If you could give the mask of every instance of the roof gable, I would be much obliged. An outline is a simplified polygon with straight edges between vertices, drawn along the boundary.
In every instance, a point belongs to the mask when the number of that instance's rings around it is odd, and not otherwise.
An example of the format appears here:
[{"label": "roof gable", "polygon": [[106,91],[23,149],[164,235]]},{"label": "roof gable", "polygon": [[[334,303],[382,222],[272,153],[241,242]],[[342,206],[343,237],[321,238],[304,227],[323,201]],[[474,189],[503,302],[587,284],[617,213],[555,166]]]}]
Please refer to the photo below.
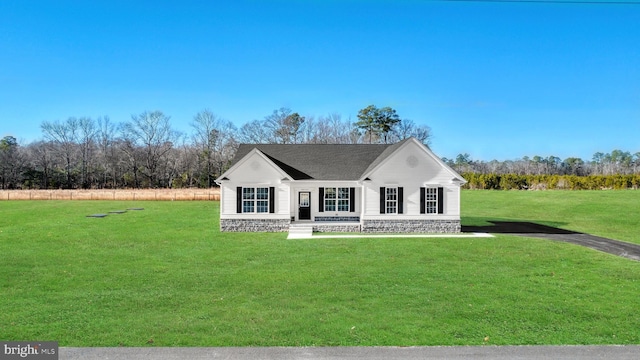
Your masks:
[{"label": "roof gable", "polygon": [[342,180],[349,181],[362,180],[388,160],[390,156],[410,142],[418,144],[443,167],[452,172],[452,176],[462,178],[447,166],[424,145],[414,138],[409,138],[395,144],[240,144],[229,170],[221,175],[220,179],[227,177],[230,172],[242,163],[246,156],[255,150],[266,158],[276,167],[293,180]]},{"label": "roof gable", "polygon": [[278,164],[276,163],[269,157],[264,154],[256,148],[252,148],[241,157],[235,157],[234,162],[230,168],[222,174],[219,178],[215,180],[218,183],[229,179],[234,173],[239,172],[241,175],[250,169],[252,171],[264,171],[264,167],[260,164],[266,164],[274,173],[283,178],[287,177],[288,173]]},{"label": "roof gable", "polygon": [[[376,173],[387,164],[398,162],[397,155],[410,148],[417,150],[414,154],[432,163],[437,168],[450,177],[446,180],[451,183],[455,183],[459,185],[466,183],[466,180],[454,170],[447,165],[425,145],[420,142],[416,139],[412,137],[400,142],[391,147],[372,164],[362,176],[363,179]],[[405,160],[410,168],[416,167],[421,168],[420,161],[415,156],[411,156]]]},{"label": "roof gable", "polygon": [[395,144],[389,146],[373,161],[361,175],[361,178],[365,178],[367,176],[376,168],[382,163],[392,154],[405,143],[411,138],[406,139],[401,141]]}]

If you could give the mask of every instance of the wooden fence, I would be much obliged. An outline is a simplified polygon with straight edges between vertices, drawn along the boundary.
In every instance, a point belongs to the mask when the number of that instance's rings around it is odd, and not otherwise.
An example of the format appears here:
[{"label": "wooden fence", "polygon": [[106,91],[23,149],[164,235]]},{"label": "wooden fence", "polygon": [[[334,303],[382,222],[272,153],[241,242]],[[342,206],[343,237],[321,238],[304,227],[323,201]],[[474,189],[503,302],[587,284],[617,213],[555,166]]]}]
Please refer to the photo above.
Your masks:
[{"label": "wooden fence", "polygon": [[220,195],[219,188],[213,188],[209,189],[150,189],[128,190],[21,190],[0,190],[0,200],[89,200],[146,200],[169,201],[220,201]]}]

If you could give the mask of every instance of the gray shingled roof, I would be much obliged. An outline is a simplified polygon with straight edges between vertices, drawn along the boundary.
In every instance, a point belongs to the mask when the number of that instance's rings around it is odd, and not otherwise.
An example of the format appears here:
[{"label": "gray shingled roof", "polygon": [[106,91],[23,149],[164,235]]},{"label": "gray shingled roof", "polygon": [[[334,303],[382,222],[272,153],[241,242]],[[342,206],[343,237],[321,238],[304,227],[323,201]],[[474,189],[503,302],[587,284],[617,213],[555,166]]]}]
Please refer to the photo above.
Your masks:
[{"label": "gray shingled roof", "polygon": [[232,167],[252,150],[256,148],[267,156],[279,167],[295,180],[311,179],[320,180],[357,180],[380,163],[405,141],[395,144],[268,144],[241,144],[232,163]]}]

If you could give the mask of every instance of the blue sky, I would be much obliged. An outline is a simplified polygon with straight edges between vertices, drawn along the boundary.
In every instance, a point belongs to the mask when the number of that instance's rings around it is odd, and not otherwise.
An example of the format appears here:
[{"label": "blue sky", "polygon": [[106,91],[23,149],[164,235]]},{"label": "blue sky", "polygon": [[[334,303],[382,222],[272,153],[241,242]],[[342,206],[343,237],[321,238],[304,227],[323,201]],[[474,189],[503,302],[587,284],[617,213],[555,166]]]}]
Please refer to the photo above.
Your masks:
[{"label": "blue sky", "polygon": [[635,4],[533,3],[453,1],[329,1],[118,1],[53,1],[5,0],[0,2],[0,136],[12,135],[26,143],[41,138],[40,123],[76,116],[107,117],[120,123],[145,111],[160,110],[170,116],[173,127],[188,134],[193,115],[206,108],[239,126],[272,113],[275,108],[288,107],[304,116],[320,116],[335,112],[355,120],[358,110],[370,104],[393,107],[401,117],[432,128],[432,149],[440,156],[453,158],[460,153],[469,153],[474,160],[505,160],[537,155],[591,159],[594,152],[617,150],[640,152],[640,0]]}]

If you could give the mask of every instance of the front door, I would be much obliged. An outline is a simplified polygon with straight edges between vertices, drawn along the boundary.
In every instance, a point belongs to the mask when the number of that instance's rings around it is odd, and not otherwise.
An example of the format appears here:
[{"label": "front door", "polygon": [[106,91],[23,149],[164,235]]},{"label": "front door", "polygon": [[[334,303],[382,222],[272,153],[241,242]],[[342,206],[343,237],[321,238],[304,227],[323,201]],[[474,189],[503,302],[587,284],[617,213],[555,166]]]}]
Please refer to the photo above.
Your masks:
[{"label": "front door", "polygon": [[299,212],[298,216],[299,220],[309,220],[311,219],[311,215],[310,192],[300,192],[299,195]]}]

